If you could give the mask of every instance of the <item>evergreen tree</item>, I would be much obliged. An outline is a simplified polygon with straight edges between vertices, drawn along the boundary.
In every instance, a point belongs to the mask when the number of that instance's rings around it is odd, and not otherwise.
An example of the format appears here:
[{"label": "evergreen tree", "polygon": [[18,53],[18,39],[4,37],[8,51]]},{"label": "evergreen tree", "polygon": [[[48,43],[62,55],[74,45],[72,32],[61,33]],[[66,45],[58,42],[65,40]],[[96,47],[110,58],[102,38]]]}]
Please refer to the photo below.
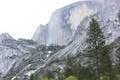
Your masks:
[{"label": "evergreen tree", "polygon": [[88,43],[87,51],[87,55],[90,61],[89,62],[90,65],[88,66],[92,67],[92,71],[93,70],[95,74],[96,80],[101,80],[101,76],[102,77],[104,73],[108,73],[108,70],[105,70],[109,68],[110,69],[108,65],[111,65],[110,60],[109,54],[109,50],[105,45],[105,38],[101,29],[100,30],[100,25],[98,23],[95,19],[92,19],[92,22],[91,20],[88,33],[88,37],[86,42]]}]

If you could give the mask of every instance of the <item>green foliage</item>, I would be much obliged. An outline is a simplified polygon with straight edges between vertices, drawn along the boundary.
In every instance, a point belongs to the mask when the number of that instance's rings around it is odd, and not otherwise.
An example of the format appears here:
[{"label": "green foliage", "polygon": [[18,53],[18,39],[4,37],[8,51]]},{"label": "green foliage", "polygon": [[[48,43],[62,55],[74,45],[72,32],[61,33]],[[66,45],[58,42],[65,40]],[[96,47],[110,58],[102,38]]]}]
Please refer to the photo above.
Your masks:
[{"label": "green foliage", "polygon": [[30,80],[36,80],[36,78],[34,74],[31,74],[30,76]]},{"label": "green foliage", "polygon": [[109,80],[111,79],[107,76],[103,76],[102,75],[101,80]]},{"label": "green foliage", "polygon": [[101,51],[100,62],[101,60],[100,64],[101,62],[100,69],[101,76],[104,76],[108,78],[108,80],[113,80],[113,76],[114,76],[112,73],[112,61],[111,61],[109,53],[110,53],[110,49],[109,46],[104,46],[102,50],[101,49],[102,53]]},{"label": "green foliage", "polygon": [[[90,61],[89,62],[89,66],[92,67],[93,72],[95,73],[96,79],[97,80],[101,80],[101,76],[110,76],[112,75],[111,70],[112,70],[112,66],[111,66],[112,64],[110,58],[110,50],[109,46],[106,46],[105,42],[105,38],[101,29],[100,30],[100,25],[98,23],[95,19],[92,19],[91,23],[90,21],[90,28],[88,32],[88,36],[87,43],[88,43],[87,52],[89,60],[92,60]],[[108,79],[111,80],[112,80],[112,78]]]},{"label": "green foliage", "polygon": [[79,80],[74,76],[69,76],[69,77],[64,80]]},{"label": "green foliage", "polygon": [[66,60],[65,61],[64,75],[67,77],[71,75],[76,75],[78,71],[79,69],[80,71],[81,65],[80,63],[79,60],[75,59],[77,60],[73,59],[72,59],[68,56]]},{"label": "green foliage", "polygon": [[47,77],[43,77],[43,80],[48,80],[50,79],[46,76]]},{"label": "green foliage", "polygon": [[53,73],[49,71],[48,73],[47,71],[46,75],[45,73],[43,77],[46,78],[51,79],[49,78],[54,78],[54,74]]},{"label": "green foliage", "polygon": [[83,66],[81,66],[81,62],[79,57],[74,59],[73,59],[69,57],[65,60],[65,64],[64,73],[63,74],[65,78],[66,78],[72,75],[74,76],[79,80],[94,80],[95,78],[93,75],[95,74],[90,70],[91,69]]},{"label": "green foliage", "polygon": [[48,76],[44,76],[42,80],[54,80]]}]

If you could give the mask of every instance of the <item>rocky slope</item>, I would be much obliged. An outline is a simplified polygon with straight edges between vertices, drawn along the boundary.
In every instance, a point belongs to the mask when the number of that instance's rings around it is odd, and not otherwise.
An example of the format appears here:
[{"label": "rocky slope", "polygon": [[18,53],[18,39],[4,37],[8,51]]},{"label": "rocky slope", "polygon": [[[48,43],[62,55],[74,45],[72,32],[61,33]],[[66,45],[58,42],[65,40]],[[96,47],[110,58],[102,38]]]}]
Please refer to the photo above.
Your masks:
[{"label": "rocky slope", "polygon": [[16,40],[12,38],[13,39],[9,39],[5,37],[0,46],[0,63],[1,61],[0,66],[1,73],[0,76],[1,76],[0,80],[13,80],[15,76],[19,76],[20,78],[20,80],[24,80],[28,79],[31,73],[40,66],[41,66],[47,61],[49,57],[61,49],[65,48],[64,47],[64,46],[51,45],[51,46],[40,45],[35,42],[34,42],[31,40],[22,39]]},{"label": "rocky slope", "polygon": [[31,42],[27,40],[22,39],[18,40],[13,39],[9,34],[5,33],[4,33],[0,35],[0,75],[1,77],[6,75],[10,70],[10,69],[14,67],[14,63],[15,65],[17,63],[17,59],[18,61],[22,56],[23,55],[29,53],[31,49],[34,49],[36,44],[32,43],[32,40]]}]

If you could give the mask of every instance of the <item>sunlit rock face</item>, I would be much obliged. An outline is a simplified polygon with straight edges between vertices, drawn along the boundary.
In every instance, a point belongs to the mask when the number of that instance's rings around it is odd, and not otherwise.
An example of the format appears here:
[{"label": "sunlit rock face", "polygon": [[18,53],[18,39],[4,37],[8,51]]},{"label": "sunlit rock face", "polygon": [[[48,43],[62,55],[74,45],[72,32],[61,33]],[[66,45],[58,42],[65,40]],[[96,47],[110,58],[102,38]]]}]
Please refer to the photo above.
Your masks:
[{"label": "sunlit rock face", "polygon": [[[42,26],[39,26],[34,35],[32,39],[35,41],[40,43],[41,44],[48,45],[52,44],[61,45],[66,45],[74,39],[76,35],[76,33],[80,33],[78,35],[83,31],[82,29],[86,30],[87,32],[89,20],[91,16],[96,16],[96,17],[100,22],[101,28],[106,28],[102,30],[104,31],[106,38],[107,36],[108,43],[112,42],[116,38],[120,35],[118,35],[119,29],[119,25],[117,28],[117,25],[111,26],[115,23],[116,24],[118,24],[118,20],[117,16],[119,9],[119,1],[117,0],[92,0],[90,1],[81,1],[67,6],[60,9],[57,9],[52,15],[50,20],[47,25],[40,27]],[[104,25],[106,24],[107,26]]]},{"label": "sunlit rock face", "polygon": [[52,15],[50,20],[47,25],[46,24],[43,28],[43,26],[39,26],[36,31],[32,39],[35,41],[39,42],[40,44],[44,44],[46,43],[48,45],[52,44],[61,45],[65,45],[69,43],[72,39],[74,35],[76,30],[77,30],[77,28],[84,18],[88,17],[95,14],[96,12],[97,14],[98,9],[98,7],[99,9],[101,4],[100,4],[96,2],[84,1],[80,1],[82,2],[79,2],[72,4],[60,9],[56,10]]},{"label": "sunlit rock face", "polygon": [[49,37],[48,34],[48,30],[46,26],[42,25],[38,26],[38,27],[35,33],[34,34],[32,39],[35,41],[39,42],[41,45],[46,45],[48,37]]}]

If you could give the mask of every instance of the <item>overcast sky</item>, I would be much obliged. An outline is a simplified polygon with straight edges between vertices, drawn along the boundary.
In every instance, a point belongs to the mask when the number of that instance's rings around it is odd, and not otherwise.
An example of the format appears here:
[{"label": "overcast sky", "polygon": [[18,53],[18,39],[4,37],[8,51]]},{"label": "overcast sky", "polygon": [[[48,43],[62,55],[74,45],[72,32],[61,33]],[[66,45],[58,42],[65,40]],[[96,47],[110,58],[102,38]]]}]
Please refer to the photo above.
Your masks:
[{"label": "overcast sky", "polygon": [[12,37],[16,39],[19,38],[24,38],[29,39],[33,36],[33,32],[34,33],[36,29],[39,24],[46,24],[49,20],[52,13],[54,11],[59,8],[72,3],[74,2],[81,1],[79,0],[0,0],[0,33],[5,33],[5,32],[9,33]]}]

